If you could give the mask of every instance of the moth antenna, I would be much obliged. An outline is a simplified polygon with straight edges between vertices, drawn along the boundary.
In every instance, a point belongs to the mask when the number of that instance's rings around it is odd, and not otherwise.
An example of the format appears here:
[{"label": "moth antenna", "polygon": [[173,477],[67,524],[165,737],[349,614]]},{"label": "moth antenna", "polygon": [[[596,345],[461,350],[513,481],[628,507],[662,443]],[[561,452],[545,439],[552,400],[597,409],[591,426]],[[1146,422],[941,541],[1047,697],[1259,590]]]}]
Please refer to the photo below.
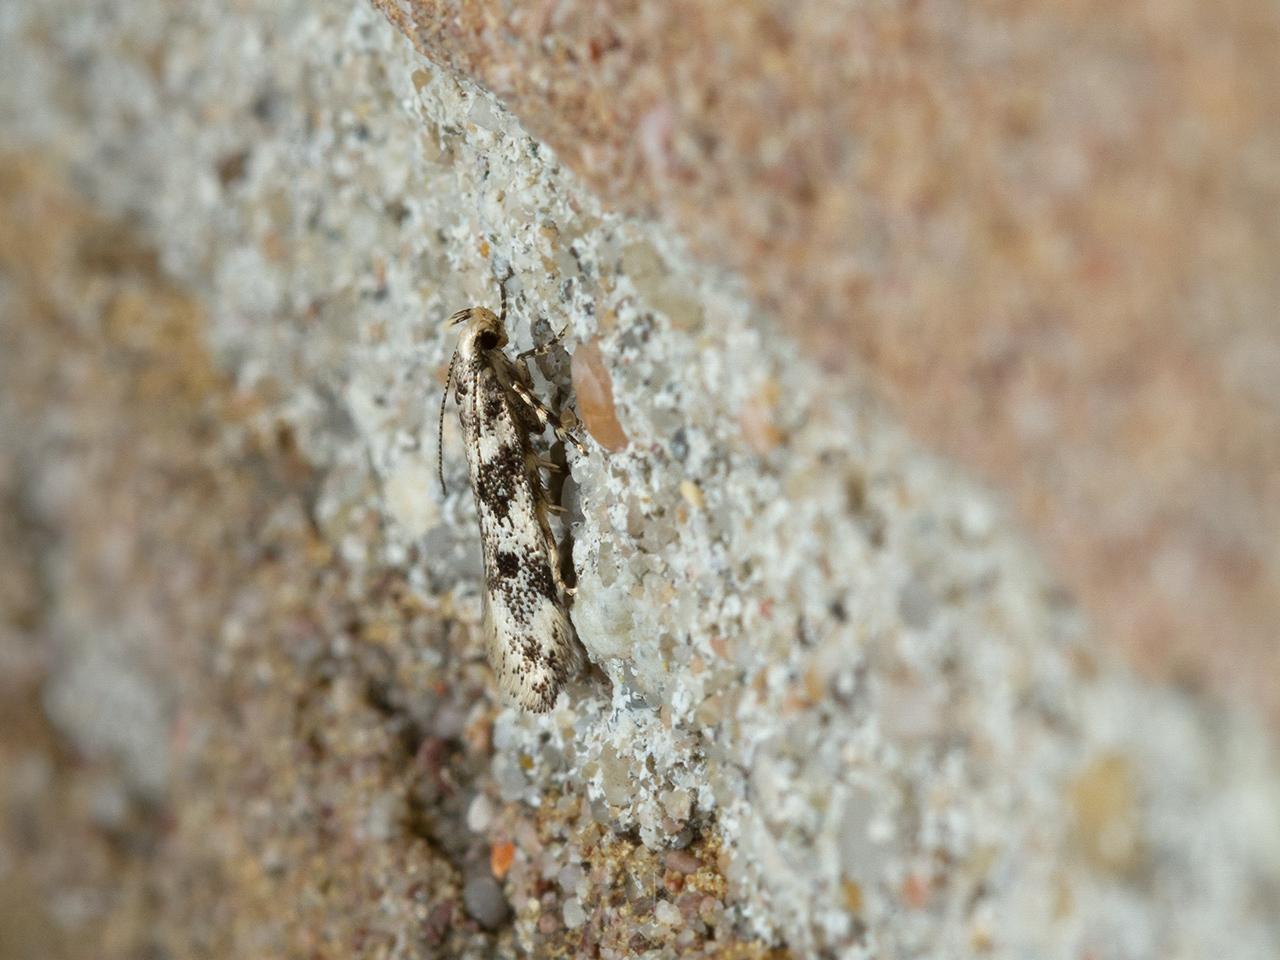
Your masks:
[{"label": "moth antenna", "polygon": [[499,318],[505,329],[506,326],[508,309],[508,295],[506,285],[509,280],[514,276],[514,268],[508,261],[508,269],[505,276],[499,280],[500,302],[500,311]]},{"label": "moth antenna", "polygon": [[441,402],[438,423],[437,463],[438,469],[438,474],[442,495],[447,495],[443,472],[443,422],[450,388],[452,381],[454,368],[458,355],[456,348],[452,355],[448,369]]}]

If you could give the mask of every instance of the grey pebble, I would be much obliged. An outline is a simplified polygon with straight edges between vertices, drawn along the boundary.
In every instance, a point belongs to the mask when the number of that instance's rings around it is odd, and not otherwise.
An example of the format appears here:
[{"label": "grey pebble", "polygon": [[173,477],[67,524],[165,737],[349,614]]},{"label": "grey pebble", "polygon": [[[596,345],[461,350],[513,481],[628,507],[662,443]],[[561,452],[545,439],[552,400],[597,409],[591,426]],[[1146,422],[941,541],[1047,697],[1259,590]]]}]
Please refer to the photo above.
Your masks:
[{"label": "grey pebble", "polygon": [[463,893],[464,904],[467,912],[486,929],[495,929],[507,919],[510,913],[510,908],[505,898],[501,885],[491,876],[477,876],[467,881]]}]

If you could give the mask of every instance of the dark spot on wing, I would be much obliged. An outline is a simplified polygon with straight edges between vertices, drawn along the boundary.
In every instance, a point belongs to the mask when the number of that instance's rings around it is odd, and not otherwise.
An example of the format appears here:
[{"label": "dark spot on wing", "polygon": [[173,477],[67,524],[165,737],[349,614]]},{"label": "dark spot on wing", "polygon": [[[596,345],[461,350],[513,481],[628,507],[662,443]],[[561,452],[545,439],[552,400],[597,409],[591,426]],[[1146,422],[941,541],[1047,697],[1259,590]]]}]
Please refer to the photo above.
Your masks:
[{"label": "dark spot on wing", "polygon": [[544,560],[531,565],[527,573],[530,587],[539,595],[553,602],[559,602],[559,595],[548,564]]},{"label": "dark spot on wing", "polygon": [[502,412],[503,408],[503,403],[501,398],[495,393],[491,393],[486,397],[484,405],[484,415],[486,419],[491,422],[497,419]]},{"label": "dark spot on wing", "polygon": [[498,550],[494,558],[494,571],[496,576],[502,579],[509,579],[515,577],[519,572],[521,565],[520,557],[515,553],[508,551]]},{"label": "dark spot on wing", "polygon": [[524,463],[522,451],[516,445],[508,445],[499,449],[493,457],[480,464],[477,474],[479,488],[476,492],[479,499],[496,517],[503,518],[507,516],[511,499],[524,481]]}]

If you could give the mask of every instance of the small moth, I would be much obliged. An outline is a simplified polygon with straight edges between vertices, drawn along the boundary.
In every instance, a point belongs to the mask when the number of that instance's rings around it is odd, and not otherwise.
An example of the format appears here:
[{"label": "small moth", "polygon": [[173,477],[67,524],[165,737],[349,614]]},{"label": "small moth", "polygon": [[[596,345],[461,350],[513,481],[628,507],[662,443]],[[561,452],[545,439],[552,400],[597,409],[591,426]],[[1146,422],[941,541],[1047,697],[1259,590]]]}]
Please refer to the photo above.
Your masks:
[{"label": "small moth", "polygon": [[[491,666],[503,691],[525,710],[542,713],[552,707],[562,686],[581,666],[579,648],[567,613],[568,589],[561,576],[560,549],[550,529],[548,514],[559,509],[550,502],[540,470],[556,467],[536,454],[532,439],[552,424],[558,437],[583,451],[582,444],[565,430],[557,416],[535,397],[525,358],[546,352],[547,347],[524,352],[512,360],[506,353],[506,292],[503,286],[501,317],[481,306],[454,313],[449,323],[464,326],[449,366],[440,413],[441,441],[444,413],[451,383],[459,406],[471,486],[476,500],[485,573],[484,627]],[[442,455],[438,464],[442,490],[444,486]]]}]

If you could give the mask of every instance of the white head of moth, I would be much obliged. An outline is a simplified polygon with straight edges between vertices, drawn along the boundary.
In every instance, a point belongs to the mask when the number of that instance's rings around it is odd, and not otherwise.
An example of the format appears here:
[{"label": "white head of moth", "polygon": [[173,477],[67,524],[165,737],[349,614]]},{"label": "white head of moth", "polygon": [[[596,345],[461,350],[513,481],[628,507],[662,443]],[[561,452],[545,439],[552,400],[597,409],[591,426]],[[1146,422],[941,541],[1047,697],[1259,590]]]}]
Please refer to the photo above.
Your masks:
[{"label": "white head of moth", "polygon": [[[505,286],[501,317],[482,307],[467,308],[450,317],[452,325],[465,324],[449,366],[440,414],[441,437],[450,384],[459,407],[471,485],[476,500],[484,564],[484,628],[490,662],[501,689],[522,708],[537,713],[551,709],[563,684],[580,669],[582,657],[567,612],[569,592],[561,576],[560,549],[551,531],[548,514],[560,508],[550,503],[540,470],[556,467],[534,451],[533,441],[550,423],[558,436],[583,452],[582,444],[566,432],[556,415],[535,397],[525,358],[546,351],[548,346],[511,358],[502,350],[507,343]],[[442,490],[444,486],[442,459],[439,468]]]}]

